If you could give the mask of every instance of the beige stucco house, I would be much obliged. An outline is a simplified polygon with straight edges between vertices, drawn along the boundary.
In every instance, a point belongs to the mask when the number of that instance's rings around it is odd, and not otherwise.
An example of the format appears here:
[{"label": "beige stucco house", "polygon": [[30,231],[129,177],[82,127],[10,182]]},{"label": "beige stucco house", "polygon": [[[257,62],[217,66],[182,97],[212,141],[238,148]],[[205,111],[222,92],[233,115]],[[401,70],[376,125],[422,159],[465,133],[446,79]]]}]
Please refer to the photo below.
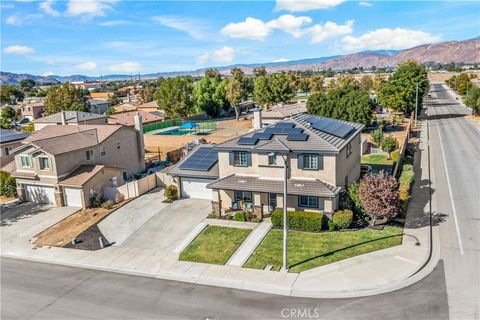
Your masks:
[{"label": "beige stucco house", "polygon": [[[205,171],[206,166],[191,165],[196,161],[188,161],[189,157],[194,157],[201,164],[210,156],[200,157],[196,156],[194,151],[170,171],[181,191],[182,196],[189,195],[185,190],[185,181],[190,194],[198,195],[201,187],[213,191],[201,193],[202,197],[212,199],[212,211],[220,215],[222,209],[227,210],[238,207],[240,203],[250,206],[258,217],[278,208],[283,208],[283,186],[285,174],[287,178],[287,210],[300,210],[330,213],[339,208],[339,192],[348,184],[360,178],[360,133],[364,126],[360,124],[309,115],[304,112],[266,127],[217,145],[212,148],[218,153],[218,163],[213,164]],[[196,184],[194,192],[190,191],[192,179]]]},{"label": "beige stucco house", "polygon": [[119,186],[132,175],[145,169],[144,157],[143,136],[138,130],[120,125],[49,125],[34,133],[23,141],[21,146],[12,151],[15,157],[16,171],[12,174],[16,178],[18,195],[23,200],[28,201],[80,207],[89,207],[89,199],[91,195],[95,194],[101,197],[103,186]]}]

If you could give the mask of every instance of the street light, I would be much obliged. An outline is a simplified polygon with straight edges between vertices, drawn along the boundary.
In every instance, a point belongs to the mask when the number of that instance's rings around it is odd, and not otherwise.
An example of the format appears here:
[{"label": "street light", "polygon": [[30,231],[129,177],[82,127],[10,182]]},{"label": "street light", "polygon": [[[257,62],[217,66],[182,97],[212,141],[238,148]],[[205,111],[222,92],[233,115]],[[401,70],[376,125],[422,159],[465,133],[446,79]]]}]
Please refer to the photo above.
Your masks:
[{"label": "street light", "polygon": [[426,79],[420,80],[422,81],[417,82],[416,87],[416,98],[415,109],[414,122],[416,128],[417,126],[417,121],[418,105],[418,96],[419,84],[420,84],[425,81],[429,81]]},{"label": "street light", "polygon": [[[287,152],[285,155],[280,153],[281,156],[284,161],[284,174],[283,197],[283,259],[282,272],[288,272],[287,259],[287,249],[288,227],[287,204],[287,192],[288,170],[288,157],[291,150],[281,141],[277,138],[276,140],[280,143],[285,147]],[[270,156],[274,156],[276,155],[273,151],[268,154]]]}]

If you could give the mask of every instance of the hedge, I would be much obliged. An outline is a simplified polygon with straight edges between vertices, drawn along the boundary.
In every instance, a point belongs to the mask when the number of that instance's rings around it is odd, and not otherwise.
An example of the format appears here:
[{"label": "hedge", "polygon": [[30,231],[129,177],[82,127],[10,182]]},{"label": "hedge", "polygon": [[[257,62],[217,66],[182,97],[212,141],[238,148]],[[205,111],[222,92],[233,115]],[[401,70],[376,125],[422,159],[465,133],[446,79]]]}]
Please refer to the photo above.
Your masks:
[{"label": "hedge", "polygon": [[10,197],[14,197],[17,195],[16,186],[16,180],[9,173],[4,171],[0,171],[0,195],[3,196]]},{"label": "hedge", "polygon": [[353,212],[350,210],[344,210],[342,211],[337,211],[333,214],[332,221],[335,229],[337,230],[348,229],[352,223],[353,219]]},{"label": "hedge", "polygon": [[236,212],[234,215],[234,216],[233,220],[236,221],[241,221],[243,222],[247,220],[246,217],[245,213],[243,212]]},{"label": "hedge", "polygon": [[[317,232],[322,230],[323,218],[323,214],[317,212],[295,211],[287,211],[288,219],[288,228],[295,230],[313,232]],[[279,209],[274,211],[271,216],[271,221],[274,227],[283,227],[283,210]]]},{"label": "hedge", "polygon": [[410,193],[410,189],[414,181],[415,173],[414,175],[413,166],[410,164],[404,164],[402,168],[402,172],[399,178],[399,185],[400,197],[403,201],[404,200],[408,199]]}]

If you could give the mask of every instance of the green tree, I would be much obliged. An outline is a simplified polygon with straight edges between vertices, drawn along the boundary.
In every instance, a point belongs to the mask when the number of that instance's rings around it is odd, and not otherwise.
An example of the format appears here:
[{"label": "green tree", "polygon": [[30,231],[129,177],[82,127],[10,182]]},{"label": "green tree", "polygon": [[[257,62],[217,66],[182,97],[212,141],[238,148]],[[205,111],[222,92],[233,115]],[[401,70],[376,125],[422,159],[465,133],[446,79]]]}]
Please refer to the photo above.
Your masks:
[{"label": "green tree", "polygon": [[269,81],[267,77],[268,76],[260,76],[254,79],[254,98],[256,102],[257,103],[262,106],[268,108],[273,104],[272,92],[270,90]]},{"label": "green tree", "polygon": [[479,114],[480,112],[480,87],[476,86],[472,86],[469,90],[467,95],[465,99],[465,103],[468,107],[472,108],[475,114]]},{"label": "green tree", "polygon": [[418,98],[419,98],[418,104],[419,108],[422,104],[422,98],[427,91],[429,86],[427,72],[425,67],[419,65],[416,61],[408,60],[398,65],[396,70],[389,79],[388,82],[383,85],[378,93],[378,101],[382,106],[395,111],[402,112],[408,115],[414,110],[416,101],[416,85],[419,84]]},{"label": "green tree", "polygon": [[236,118],[238,121],[240,114],[240,108],[239,104],[246,98],[246,93],[244,79],[244,73],[242,69],[238,68],[231,68],[231,77],[227,81],[225,89],[227,98],[231,106],[233,106],[236,114]]},{"label": "green tree", "polygon": [[9,107],[5,107],[1,109],[0,116],[0,124],[1,128],[6,129],[10,129],[14,127],[14,122],[17,116],[16,112],[13,108]]},{"label": "green tree", "polygon": [[381,142],[381,149],[389,154],[389,158],[391,158],[391,153],[398,148],[398,143],[395,137],[391,136],[387,136],[383,138]]},{"label": "green tree", "polygon": [[253,71],[252,71],[255,77],[259,77],[266,76],[267,74],[266,68],[263,66],[259,66],[261,67],[257,67],[253,68]]},{"label": "green tree", "polygon": [[140,92],[140,101],[143,103],[147,103],[153,101],[155,97],[155,95],[157,88],[152,84],[147,84]]},{"label": "green tree", "polygon": [[309,80],[309,91],[312,92],[323,92],[325,91],[324,84],[324,79],[322,76],[318,75],[313,75]]},{"label": "green tree", "polygon": [[22,79],[19,84],[20,85],[20,89],[25,93],[29,93],[32,92],[33,88],[35,87],[36,83],[34,80],[30,79]]},{"label": "green tree", "polygon": [[373,112],[374,106],[373,102],[370,98],[369,93],[360,89],[357,85],[349,84],[347,85],[343,85],[331,90],[327,94],[318,92],[311,95],[307,101],[307,109],[309,113],[321,116],[365,124],[368,125],[373,121]]},{"label": "green tree", "polygon": [[292,86],[291,80],[286,73],[277,73],[269,76],[269,80],[268,83],[270,87],[270,90],[272,94],[273,102],[276,103],[285,102],[292,99],[295,95],[294,90]]},{"label": "green tree", "polygon": [[25,96],[23,92],[18,88],[14,86],[9,85],[5,85],[0,87],[0,100],[2,104],[15,104],[18,102],[23,101],[23,100]]},{"label": "green tree", "polygon": [[206,69],[204,73],[204,77],[210,78],[219,81],[221,80],[221,76],[220,72],[216,69]]},{"label": "green tree", "polygon": [[107,98],[107,102],[109,102],[112,107],[121,104],[123,102],[121,98],[118,96],[114,94],[112,94]]},{"label": "green tree", "polygon": [[468,74],[464,73],[461,73],[455,77],[454,88],[460,95],[464,96],[467,92],[471,86],[470,78]]},{"label": "green tree", "polygon": [[193,79],[190,77],[176,77],[164,79],[160,84],[156,96],[157,103],[160,109],[165,111],[166,115],[171,118],[175,118],[188,116],[194,114],[193,102],[192,98],[193,94]]},{"label": "green tree", "polygon": [[105,115],[109,116],[112,115],[116,114],[118,112],[112,107],[110,107],[110,108],[106,110]]},{"label": "green tree", "polygon": [[383,138],[383,132],[382,128],[377,128],[379,129],[374,130],[371,135],[372,141],[377,147],[381,147],[381,145]]},{"label": "green tree", "polygon": [[369,92],[374,89],[374,82],[371,76],[369,75],[363,75],[359,82],[359,88],[363,90]]},{"label": "green tree", "polygon": [[33,133],[35,131],[34,124],[33,122],[29,122],[26,126],[21,129],[22,132],[29,133]]},{"label": "green tree", "polygon": [[0,171],[0,195],[3,196],[10,197],[14,197],[17,195],[16,186],[16,180],[9,173],[4,171]]},{"label": "green tree", "polygon": [[210,116],[216,116],[220,113],[222,109],[226,109],[229,104],[226,98],[225,88],[226,80],[222,80],[214,74],[207,75],[196,83],[193,94],[193,98],[196,109],[200,112],[204,112]]},{"label": "green tree", "polygon": [[57,113],[61,111],[87,111],[87,104],[88,96],[85,95],[85,91],[81,89],[77,88],[71,84],[67,83],[68,84],[57,85],[49,88],[45,101],[44,106],[44,110],[46,115]]}]

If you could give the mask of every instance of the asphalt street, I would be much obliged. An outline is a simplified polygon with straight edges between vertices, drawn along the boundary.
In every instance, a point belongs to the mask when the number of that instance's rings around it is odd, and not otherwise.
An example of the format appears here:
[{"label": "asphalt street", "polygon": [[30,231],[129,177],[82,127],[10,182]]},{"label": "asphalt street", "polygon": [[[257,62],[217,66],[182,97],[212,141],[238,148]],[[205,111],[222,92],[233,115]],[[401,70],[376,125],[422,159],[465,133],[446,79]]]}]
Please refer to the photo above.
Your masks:
[{"label": "asphalt street", "polygon": [[309,299],[270,295],[239,290],[199,285],[91,270],[19,260],[1,258],[1,319],[249,319],[419,319],[448,319],[448,311],[443,268],[441,262],[429,276],[414,285],[392,293],[369,297],[352,299]]},{"label": "asphalt street", "polygon": [[466,116],[471,111],[462,105],[441,84],[434,84],[430,99],[427,99],[427,109],[430,140],[432,179],[432,207],[440,227],[440,244],[441,258],[444,262],[445,274],[448,296],[450,319],[480,319],[480,310],[480,203],[480,132],[478,123]]}]

